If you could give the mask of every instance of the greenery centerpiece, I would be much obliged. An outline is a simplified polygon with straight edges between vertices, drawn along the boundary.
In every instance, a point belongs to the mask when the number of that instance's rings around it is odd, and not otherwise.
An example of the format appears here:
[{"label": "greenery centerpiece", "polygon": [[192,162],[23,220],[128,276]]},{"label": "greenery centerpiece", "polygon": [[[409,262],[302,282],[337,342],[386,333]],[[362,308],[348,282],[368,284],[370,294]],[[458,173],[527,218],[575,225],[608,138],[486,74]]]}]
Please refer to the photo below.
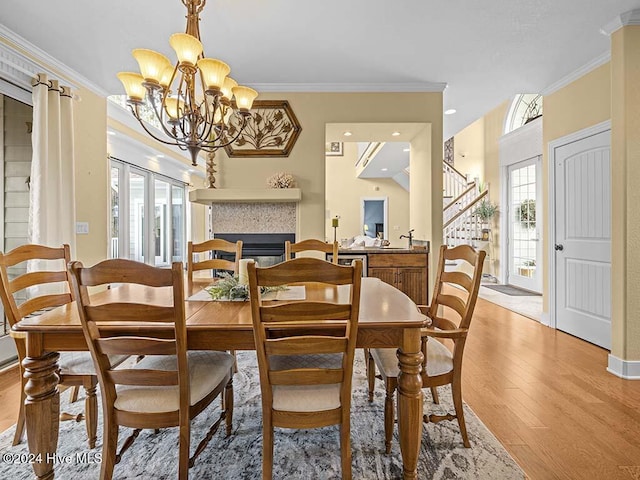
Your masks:
[{"label": "greenery centerpiece", "polygon": [[[245,301],[249,299],[249,288],[248,284],[241,284],[239,280],[239,276],[231,274],[227,272],[221,272],[223,273],[218,273],[219,279],[211,286],[205,289],[214,300]],[[280,285],[282,286],[266,287],[261,287],[259,291],[263,294],[273,291],[279,291],[286,290],[286,285]]]}]

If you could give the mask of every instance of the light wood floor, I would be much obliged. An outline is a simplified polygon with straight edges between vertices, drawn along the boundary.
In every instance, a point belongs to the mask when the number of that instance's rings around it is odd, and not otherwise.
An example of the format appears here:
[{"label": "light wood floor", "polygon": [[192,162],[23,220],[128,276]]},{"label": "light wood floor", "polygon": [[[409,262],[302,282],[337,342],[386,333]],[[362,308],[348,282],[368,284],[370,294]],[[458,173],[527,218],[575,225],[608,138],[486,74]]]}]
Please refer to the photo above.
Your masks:
[{"label": "light wood floor", "polygon": [[[622,380],[606,372],[607,352],[599,348],[483,300],[479,298],[465,352],[463,398],[502,443],[531,479],[617,479],[640,480],[640,382]],[[16,370],[0,376],[0,432],[16,422],[18,397],[18,374]]]}]

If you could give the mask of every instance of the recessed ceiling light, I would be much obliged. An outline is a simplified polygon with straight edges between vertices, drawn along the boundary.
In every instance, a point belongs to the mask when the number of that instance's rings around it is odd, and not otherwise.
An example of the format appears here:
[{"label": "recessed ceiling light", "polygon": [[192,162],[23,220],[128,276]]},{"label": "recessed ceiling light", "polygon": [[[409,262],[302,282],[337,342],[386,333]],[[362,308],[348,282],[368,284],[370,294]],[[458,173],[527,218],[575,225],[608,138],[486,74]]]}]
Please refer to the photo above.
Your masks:
[{"label": "recessed ceiling light", "polygon": [[410,152],[410,148],[405,148],[404,147],[403,152]]},{"label": "recessed ceiling light", "polygon": [[388,171],[388,168],[381,168],[381,171],[385,172]]},{"label": "recessed ceiling light", "polygon": [[188,172],[191,173],[195,172],[195,170],[193,169],[188,169]]},{"label": "recessed ceiling light", "polygon": [[166,157],[162,154],[159,154],[155,156],[158,158],[162,158]]},{"label": "recessed ceiling light", "polygon": [[399,136],[400,134],[400,132],[396,131],[395,131],[390,135],[395,136]]},{"label": "recessed ceiling light", "polygon": [[352,136],[352,132],[350,131],[345,131],[343,135],[349,137],[347,136]]},{"label": "recessed ceiling light", "polygon": [[453,109],[448,109],[444,111],[444,114],[447,115],[455,114],[457,110],[452,108]]},{"label": "recessed ceiling light", "polygon": [[109,129],[107,133],[110,135],[116,135],[116,132],[110,130]]}]

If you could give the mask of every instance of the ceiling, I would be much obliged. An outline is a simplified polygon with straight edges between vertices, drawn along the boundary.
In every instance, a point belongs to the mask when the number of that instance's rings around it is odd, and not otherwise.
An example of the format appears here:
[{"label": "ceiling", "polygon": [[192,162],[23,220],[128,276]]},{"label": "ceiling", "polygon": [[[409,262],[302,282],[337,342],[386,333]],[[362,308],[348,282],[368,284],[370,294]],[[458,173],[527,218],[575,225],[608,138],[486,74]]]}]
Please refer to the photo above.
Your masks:
[{"label": "ceiling", "polygon": [[[599,30],[621,13],[640,7],[640,0],[429,0],[405,0],[398,2],[383,0],[326,0],[319,2],[292,0],[209,0],[202,14],[201,34],[207,56],[219,58],[230,64],[233,77],[242,83],[262,88],[298,89],[355,91],[360,90],[425,90],[434,83],[445,83],[444,109],[456,108],[457,114],[444,116],[444,138],[451,136],[516,93],[538,93],[584,65],[609,52],[609,38]],[[70,67],[109,93],[123,93],[116,75],[118,71],[138,69],[129,51],[138,47],[155,49],[174,59],[168,43],[169,34],[185,31],[184,6],[177,0],[44,1],[2,0],[0,23]]]}]

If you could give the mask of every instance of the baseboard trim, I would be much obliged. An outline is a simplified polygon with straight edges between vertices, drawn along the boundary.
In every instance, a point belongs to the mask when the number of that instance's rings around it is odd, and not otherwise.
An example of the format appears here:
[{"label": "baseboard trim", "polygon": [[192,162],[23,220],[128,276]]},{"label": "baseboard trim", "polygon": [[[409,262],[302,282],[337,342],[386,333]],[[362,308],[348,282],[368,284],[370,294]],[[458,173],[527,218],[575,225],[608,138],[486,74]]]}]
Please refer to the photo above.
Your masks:
[{"label": "baseboard trim", "polygon": [[609,353],[608,358],[608,364],[607,371],[621,378],[629,380],[640,380],[640,361],[630,361],[621,359]]},{"label": "baseboard trim", "polygon": [[548,327],[550,327],[550,317],[548,312],[542,312],[540,319],[540,323]]}]

